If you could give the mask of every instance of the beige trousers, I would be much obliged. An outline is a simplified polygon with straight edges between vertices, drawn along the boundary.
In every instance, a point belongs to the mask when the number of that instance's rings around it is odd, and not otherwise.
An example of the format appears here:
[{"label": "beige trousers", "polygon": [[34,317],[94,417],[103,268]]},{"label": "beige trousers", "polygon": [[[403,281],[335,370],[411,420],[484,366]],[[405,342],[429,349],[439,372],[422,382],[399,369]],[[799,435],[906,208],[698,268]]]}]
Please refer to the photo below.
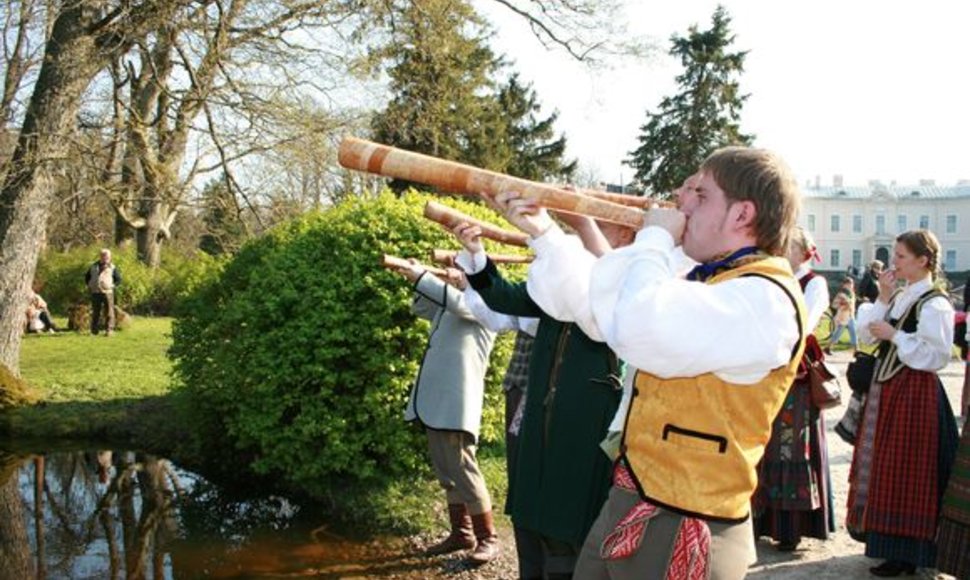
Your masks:
[{"label": "beige trousers", "polygon": [[489,493],[483,476],[477,463],[475,441],[470,433],[458,431],[444,431],[427,429],[430,456],[437,479],[444,490],[449,504],[465,504],[470,514],[475,515],[491,511],[492,507]]}]

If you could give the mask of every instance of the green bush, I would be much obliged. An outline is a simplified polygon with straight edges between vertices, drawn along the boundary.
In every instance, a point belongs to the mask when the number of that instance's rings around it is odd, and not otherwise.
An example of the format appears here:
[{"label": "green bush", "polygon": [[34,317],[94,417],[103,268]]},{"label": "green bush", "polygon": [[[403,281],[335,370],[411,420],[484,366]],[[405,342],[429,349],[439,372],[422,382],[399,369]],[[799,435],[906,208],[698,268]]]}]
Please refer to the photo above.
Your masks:
[{"label": "green bush", "polygon": [[[350,480],[384,481],[426,467],[423,433],[403,422],[403,411],[427,341],[428,325],[410,314],[411,286],[401,275],[381,269],[379,262],[382,253],[424,259],[433,247],[457,247],[453,237],[420,216],[427,197],[411,192],[399,199],[386,192],[374,200],[350,199],[329,210],[305,216],[245,245],[218,278],[206,283],[184,302],[174,326],[171,351],[177,376],[189,400],[197,452],[216,454],[245,462],[257,473],[277,475],[315,495],[324,495],[333,484]],[[483,442],[500,439],[502,415],[500,382],[512,347],[508,336],[494,352],[488,384],[482,434]],[[456,200],[451,205],[490,221],[498,218],[487,209]]]},{"label": "green bush", "polygon": [[[140,314],[169,315],[180,299],[186,296],[206,279],[214,277],[223,266],[220,260],[202,252],[195,252],[190,255],[183,255],[173,251],[163,252],[161,266],[154,271],[137,259],[135,248],[130,246],[112,250],[112,260],[120,270],[123,282],[116,292],[116,305],[127,311]],[[71,305],[88,302],[89,293],[84,281],[87,270],[98,258],[101,246],[90,246],[63,252],[48,252],[41,257],[35,277],[35,284],[53,311],[59,314],[65,314]]]}]

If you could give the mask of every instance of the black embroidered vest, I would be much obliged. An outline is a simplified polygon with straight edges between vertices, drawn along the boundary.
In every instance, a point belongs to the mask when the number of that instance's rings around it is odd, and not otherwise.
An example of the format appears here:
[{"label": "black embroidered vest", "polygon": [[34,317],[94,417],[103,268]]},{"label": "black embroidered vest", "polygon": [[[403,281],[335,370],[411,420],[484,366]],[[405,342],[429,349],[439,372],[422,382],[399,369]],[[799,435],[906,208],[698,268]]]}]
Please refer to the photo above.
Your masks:
[{"label": "black embroidered vest", "polygon": [[[883,383],[889,380],[901,371],[905,364],[899,360],[896,344],[890,340],[880,342],[876,355],[878,360],[874,376],[875,381]],[[911,333],[916,331],[918,324],[920,310],[927,301],[937,296],[945,296],[942,292],[934,288],[922,294],[903,314],[899,319],[888,318],[897,295],[891,300],[887,314],[887,321],[899,331]]]}]

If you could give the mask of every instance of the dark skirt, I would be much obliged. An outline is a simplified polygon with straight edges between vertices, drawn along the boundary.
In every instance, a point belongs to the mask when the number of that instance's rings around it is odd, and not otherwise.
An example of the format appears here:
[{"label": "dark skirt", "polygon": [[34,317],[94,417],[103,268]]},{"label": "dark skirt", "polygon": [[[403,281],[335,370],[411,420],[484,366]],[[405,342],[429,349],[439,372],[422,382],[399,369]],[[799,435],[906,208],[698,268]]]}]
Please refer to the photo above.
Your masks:
[{"label": "dark skirt", "polygon": [[866,542],[866,555],[870,557],[901,560],[923,568],[936,565],[936,535],[940,513],[940,503],[949,475],[958,441],[956,425],[951,407],[937,376],[932,373],[905,368],[886,383],[873,385],[866,402],[850,475],[847,527],[853,536]]},{"label": "dark skirt", "polygon": [[810,392],[806,382],[797,381],[793,385],[772,427],[772,434],[759,467],[759,485],[752,500],[754,530],[757,536],[766,536],[783,543],[796,543],[803,537],[827,539],[829,533],[834,531],[834,513],[824,421],[821,412],[811,403]]},{"label": "dark skirt", "polygon": [[963,434],[944,497],[938,540],[938,553],[937,568],[942,572],[953,575],[958,578],[970,578],[970,421],[964,425]]}]

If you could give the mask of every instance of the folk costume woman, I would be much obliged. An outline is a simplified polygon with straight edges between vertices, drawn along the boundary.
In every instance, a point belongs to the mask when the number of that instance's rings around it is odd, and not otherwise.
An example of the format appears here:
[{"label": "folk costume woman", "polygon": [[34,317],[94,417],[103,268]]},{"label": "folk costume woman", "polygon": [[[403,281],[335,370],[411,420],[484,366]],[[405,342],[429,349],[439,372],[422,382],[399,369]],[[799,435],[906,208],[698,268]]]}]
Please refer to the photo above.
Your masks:
[{"label": "folk costume woman", "polygon": [[[953,413],[937,374],[950,360],[953,335],[953,309],[947,297],[932,286],[939,262],[940,244],[932,233],[925,230],[913,230],[897,237],[892,268],[880,274],[878,301],[859,310],[860,338],[866,342],[879,341],[876,367],[863,412],[850,475],[847,527],[852,535],[866,543],[866,556],[885,559],[884,563],[869,569],[876,576],[888,577],[914,573],[917,567],[935,567],[937,556],[936,536],[940,513],[940,503],[952,465],[958,437]],[[897,279],[906,282],[902,289],[896,290]]]},{"label": "folk costume woman", "polygon": [[[833,502],[823,414],[812,402],[807,372],[808,361],[824,360],[824,355],[814,335],[808,334],[802,363],[781,410],[773,422],[771,437],[759,468],[759,486],[752,500],[755,536],[768,536],[777,542],[777,548],[782,551],[795,550],[803,536],[825,539],[835,530]],[[815,245],[809,234],[801,228],[796,228],[792,237],[788,258],[805,296],[808,329],[815,328],[830,303],[826,279],[811,271],[811,261],[817,254]]]}]

